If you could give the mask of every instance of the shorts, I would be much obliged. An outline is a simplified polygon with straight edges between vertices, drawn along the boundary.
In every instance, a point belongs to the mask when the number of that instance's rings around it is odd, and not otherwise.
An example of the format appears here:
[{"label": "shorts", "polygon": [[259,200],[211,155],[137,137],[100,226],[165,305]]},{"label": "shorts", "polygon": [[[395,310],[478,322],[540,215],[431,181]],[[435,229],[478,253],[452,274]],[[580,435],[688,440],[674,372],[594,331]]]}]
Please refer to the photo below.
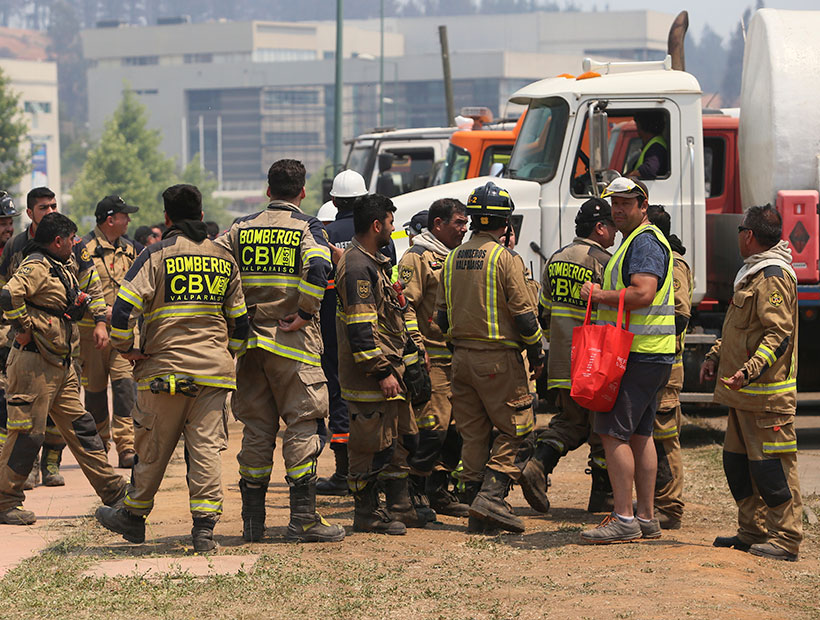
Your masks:
[{"label": "shorts", "polygon": [[657,409],[657,397],[659,392],[668,382],[671,370],[671,364],[664,364],[629,360],[620,385],[620,390],[613,409],[607,413],[596,412],[593,427],[594,432],[600,435],[608,435],[627,442],[633,434],[649,437],[653,435],[654,420]]}]

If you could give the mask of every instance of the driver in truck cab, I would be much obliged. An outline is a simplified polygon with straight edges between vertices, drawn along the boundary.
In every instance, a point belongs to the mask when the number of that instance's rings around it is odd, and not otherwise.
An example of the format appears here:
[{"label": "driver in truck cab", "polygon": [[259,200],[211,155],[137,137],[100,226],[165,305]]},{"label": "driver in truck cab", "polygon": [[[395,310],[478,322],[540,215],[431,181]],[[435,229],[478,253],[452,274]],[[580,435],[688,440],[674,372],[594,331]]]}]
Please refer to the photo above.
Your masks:
[{"label": "driver in truck cab", "polygon": [[642,148],[633,168],[626,176],[644,180],[653,180],[660,177],[666,177],[669,173],[669,153],[667,141],[664,137],[665,124],[664,113],[659,110],[648,110],[634,115],[637,131],[642,143]]}]

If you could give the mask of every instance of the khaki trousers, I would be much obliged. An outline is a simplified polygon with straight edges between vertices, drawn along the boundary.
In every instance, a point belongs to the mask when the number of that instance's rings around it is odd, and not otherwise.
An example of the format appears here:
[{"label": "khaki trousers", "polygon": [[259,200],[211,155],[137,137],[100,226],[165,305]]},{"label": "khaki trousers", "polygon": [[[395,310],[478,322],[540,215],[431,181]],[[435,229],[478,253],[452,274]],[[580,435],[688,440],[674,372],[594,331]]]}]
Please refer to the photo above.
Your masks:
[{"label": "khaki trousers", "polygon": [[[517,481],[521,471],[515,465],[516,455],[522,442],[534,428],[534,419],[531,405],[520,409],[516,407],[518,399],[525,399],[529,394],[529,384],[521,353],[516,349],[494,349],[480,350],[456,347],[453,356],[453,374],[452,389],[453,415],[463,439],[462,455],[463,471],[461,478],[464,482],[481,481],[486,467],[505,474]],[[491,438],[493,427],[497,428],[499,433],[494,442]]]},{"label": "khaki trousers", "polygon": [[606,461],[603,446],[599,436],[591,431],[594,418],[594,413],[578,405],[571,397],[569,389],[557,389],[557,396],[559,412],[551,418],[547,428],[538,435],[537,442],[549,444],[563,456],[578,448],[586,442],[589,444],[589,466],[606,469]]},{"label": "khaki trousers", "polygon": [[654,505],[658,512],[674,519],[680,519],[683,513],[684,503],[682,499],[683,489],[683,470],[680,439],[681,409],[679,404],[674,408],[657,412],[654,423],[653,436],[658,456],[658,469]]},{"label": "khaki trousers", "polygon": [[[81,383],[87,393],[102,395],[107,407],[107,391],[109,382],[126,381],[133,386],[132,366],[118,351],[109,344],[102,351],[95,348],[93,338],[82,337],[80,343],[82,374]],[[106,415],[104,419],[97,420],[97,427],[101,437],[106,445],[113,440],[118,454],[134,449],[134,430],[131,410],[125,411],[120,410],[118,396],[114,394],[113,410],[110,418]],[[84,329],[82,335],[86,335]]]},{"label": "khaki trousers", "polygon": [[792,414],[744,411],[730,408],[724,446],[724,468],[730,488],[738,507],[738,537],[747,544],[769,542],[791,553],[797,553],[803,537],[802,522],[802,505],[797,466],[797,446]]},{"label": "khaki trousers", "polygon": [[273,453],[281,422],[285,424],[282,452],[287,477],[293,480],[315,473],[317,458],[322,449],[318,420],[327,416],[328,398],[325,377],[321,368],[288,359],[255,347],[240,358],[237,370],[237,390],[232,399],[232,406],[235,418],[243,423],[242,447],[237,457],[240,476],[249,482],[267,484],[272,473]]},{"label": "khaki trousers", "polygon": [[39,353],[13,349],[8,357],[7,377],[8,436],[0,454],[0,511],[20,505],[25,497],[22,488],[46,434],[46,419],[50,416],[98,496],[107,504],[111,504],[121,496],[125,486],[125,480],[115,472],[109,463],[92,416],[82,407],[79,394],[79,381],[73,365],[55,366],[45,361]]},{"label": "khaki trousers", "polygon": [[164,393],[154,394],[147,390],[139,390],[134,416],[136,460],[124,502],[126,508],[135,515],[148,515],[153,508],[155,496],[163,479],[167,466],[179,441],[183,436],[188,459],[189,506],[193,517],[218,517],[222,512],[223,499],[220,452],[227,448],[226,424],[223,412],[228,389],[202,386],[195,397]]}]

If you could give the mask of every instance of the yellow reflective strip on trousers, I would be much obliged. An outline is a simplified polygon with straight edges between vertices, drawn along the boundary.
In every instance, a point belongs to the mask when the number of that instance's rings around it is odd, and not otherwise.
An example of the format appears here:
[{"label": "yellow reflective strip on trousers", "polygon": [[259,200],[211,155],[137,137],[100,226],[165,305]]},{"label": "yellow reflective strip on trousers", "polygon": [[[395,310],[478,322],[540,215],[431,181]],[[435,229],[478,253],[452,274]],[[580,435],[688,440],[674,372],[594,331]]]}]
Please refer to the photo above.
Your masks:
[{"label": "yellow reflective strip on trousers", "polygon": [[762,450],[764,454],[787,453],[797,452],[797,440],[786,442],[762,442]]},{"label": "yellow reflective strip on trousers", "polygon": [[555,379],[548,377],[548,389],[571,389],[571,383],[570,379]]},{"label": "yellow reflective strip on trousers", "polygon": [[141,509],[145,509],[150,508],[153,504],[153,500],[141,501],[135,500],[131,498],[127,493],[124,500],[124,504],[131,507]]},{"label": "yellow reflective strip on trousers", "polygon": [[261,336],[252,336],[247,342],[246,349],[257,348],[261,348],[267,351],[286,358],[300,361],[313,366],[321,366],[321,357],[317,354],[287,346],[265,337]]},{"label": "yellow reflective strip on trousers", "polygon": [[304,476],[309,474],[316,469],[316,461],[312,460],[304,464],[294,467],[286,469],[286,473],[288,477],[294,480],[298,479]]},{"label": "yellow reflective strip on trousers", "polygon": [[257,468],[253,468],[240,465],[239,470],[240,474],[244,475],[251,478],[258,479],[265,479],[269,477],[272,471],[272,466],[261,467]]},{"label": "yellow reflective strip on trousers", "polygon": [[658,430],[653,431],[653,438],[657,440],[664,440],[673,438],[678,435],[678,430],[677,426],[670,429]]},{"label": "yellow reflective strip on trousers", "polygon": [[222,513],[222,502],[215,502],[204,500],[195,501],[190,499],[189,506],[191,512],[197,512]]},{"label": "yellow reflective strip on trousers", "polygon": [[534,426],[534,420],[522,425],[517,424],[515,425],[516,429],[516,436],[521,436],[525,435],[533,430]]}]

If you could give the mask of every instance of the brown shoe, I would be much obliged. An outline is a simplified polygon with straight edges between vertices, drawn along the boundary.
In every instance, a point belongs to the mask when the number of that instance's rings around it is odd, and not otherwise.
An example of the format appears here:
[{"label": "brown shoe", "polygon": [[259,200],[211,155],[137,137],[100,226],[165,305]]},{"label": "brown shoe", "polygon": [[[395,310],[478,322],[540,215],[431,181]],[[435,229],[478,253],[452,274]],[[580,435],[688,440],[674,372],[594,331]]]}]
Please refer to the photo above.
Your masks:
[{"label": "brown shoe", "polygon": [[791,553],[776,545],[769,542],[750,545],[749,553],[756,556],[783,561],[796,562],[798,558],[797,553]]},{"label": "brown shoe", "polygon": [[118,464],[119,468],[131,469],[134,466],[136,453],[133,449],[127,449],[119,454],[119,462]]}]

